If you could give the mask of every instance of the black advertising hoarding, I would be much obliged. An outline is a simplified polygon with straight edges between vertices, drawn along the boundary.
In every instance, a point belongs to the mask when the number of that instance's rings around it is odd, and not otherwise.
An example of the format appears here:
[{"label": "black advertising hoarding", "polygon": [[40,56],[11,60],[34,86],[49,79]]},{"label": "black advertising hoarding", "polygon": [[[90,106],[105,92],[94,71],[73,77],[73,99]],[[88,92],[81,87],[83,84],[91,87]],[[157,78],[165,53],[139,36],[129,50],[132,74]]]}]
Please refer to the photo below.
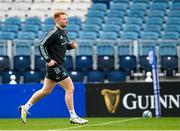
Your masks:
[{"label": "black advertising hoarding", "polygon": [[[116,117],[133,117],[131,116],[137,117],[142,116],[142,112],[146,110],[151,110],[154,117],[154,105],[153,84],[151,83],[146,83],[142,82],[144,83],[125,83],[103,84],[86,84],[86,110],[87,116],[91,117],[103,117],[103,116],[107,117],[107,116],[111,117],[115,116]],[[160,85],[161,98],[160,99],[162,114],[162,116],[180,116],[180,82],[161,82]]]}]

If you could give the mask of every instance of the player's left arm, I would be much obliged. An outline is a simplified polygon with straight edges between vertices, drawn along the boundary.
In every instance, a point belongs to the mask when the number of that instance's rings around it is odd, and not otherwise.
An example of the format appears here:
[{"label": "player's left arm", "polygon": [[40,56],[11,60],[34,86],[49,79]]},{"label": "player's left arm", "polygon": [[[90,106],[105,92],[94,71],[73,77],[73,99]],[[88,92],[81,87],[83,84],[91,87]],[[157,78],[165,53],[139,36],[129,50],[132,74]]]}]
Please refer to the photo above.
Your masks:
[{"label": "player's left arm", "polygon": [[77,42],[76,41],[72,41],[68,43],[70,44],[67,45],[67,50],[69,50],[77,48]]}]

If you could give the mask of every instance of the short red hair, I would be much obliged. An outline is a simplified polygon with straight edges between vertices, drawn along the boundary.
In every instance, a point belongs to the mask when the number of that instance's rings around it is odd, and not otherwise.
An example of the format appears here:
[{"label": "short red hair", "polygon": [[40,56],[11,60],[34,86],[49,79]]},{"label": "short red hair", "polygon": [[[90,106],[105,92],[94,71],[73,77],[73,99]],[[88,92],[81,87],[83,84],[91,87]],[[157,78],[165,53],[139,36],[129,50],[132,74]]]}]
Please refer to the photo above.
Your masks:
[{"label": "short red hair", "polygon": [[55,19],[61,16],[62,15],[68,15],[63,11],[58,11],[54,12],[54,19]]}]

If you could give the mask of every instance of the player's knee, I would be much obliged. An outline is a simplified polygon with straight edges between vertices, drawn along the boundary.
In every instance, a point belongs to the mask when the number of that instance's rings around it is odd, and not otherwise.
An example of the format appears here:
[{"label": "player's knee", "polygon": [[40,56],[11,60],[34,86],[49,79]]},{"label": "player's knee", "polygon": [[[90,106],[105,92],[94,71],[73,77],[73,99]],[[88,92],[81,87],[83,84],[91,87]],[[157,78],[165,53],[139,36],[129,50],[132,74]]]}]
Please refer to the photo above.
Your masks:
[{"label": "player's knee", "polygon": [[51,92],[52,91],[46,90],[42,90],[42,94],[45,96],[49,95]]}]

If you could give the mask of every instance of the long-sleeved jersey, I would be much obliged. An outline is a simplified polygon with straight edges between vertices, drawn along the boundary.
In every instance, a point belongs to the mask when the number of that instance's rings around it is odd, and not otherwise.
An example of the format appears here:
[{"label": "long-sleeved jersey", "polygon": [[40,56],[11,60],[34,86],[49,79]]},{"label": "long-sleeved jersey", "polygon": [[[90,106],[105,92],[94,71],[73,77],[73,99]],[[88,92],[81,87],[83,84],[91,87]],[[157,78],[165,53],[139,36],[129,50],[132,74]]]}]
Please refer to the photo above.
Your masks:
[{"label": "long-sleeved jersey", "polygon": [[42,40],[40,43],[39,49],[42,56],[46,62],[49,62],[50,60],[54,60],[59,64],[63,64],[64,62],[64,61],[66,50],[69,50],[73,48],[71,46],[69,40],[67,36],[67,32],[66,30],[62,30],[55,26],[54,28],[50,30]]}]

